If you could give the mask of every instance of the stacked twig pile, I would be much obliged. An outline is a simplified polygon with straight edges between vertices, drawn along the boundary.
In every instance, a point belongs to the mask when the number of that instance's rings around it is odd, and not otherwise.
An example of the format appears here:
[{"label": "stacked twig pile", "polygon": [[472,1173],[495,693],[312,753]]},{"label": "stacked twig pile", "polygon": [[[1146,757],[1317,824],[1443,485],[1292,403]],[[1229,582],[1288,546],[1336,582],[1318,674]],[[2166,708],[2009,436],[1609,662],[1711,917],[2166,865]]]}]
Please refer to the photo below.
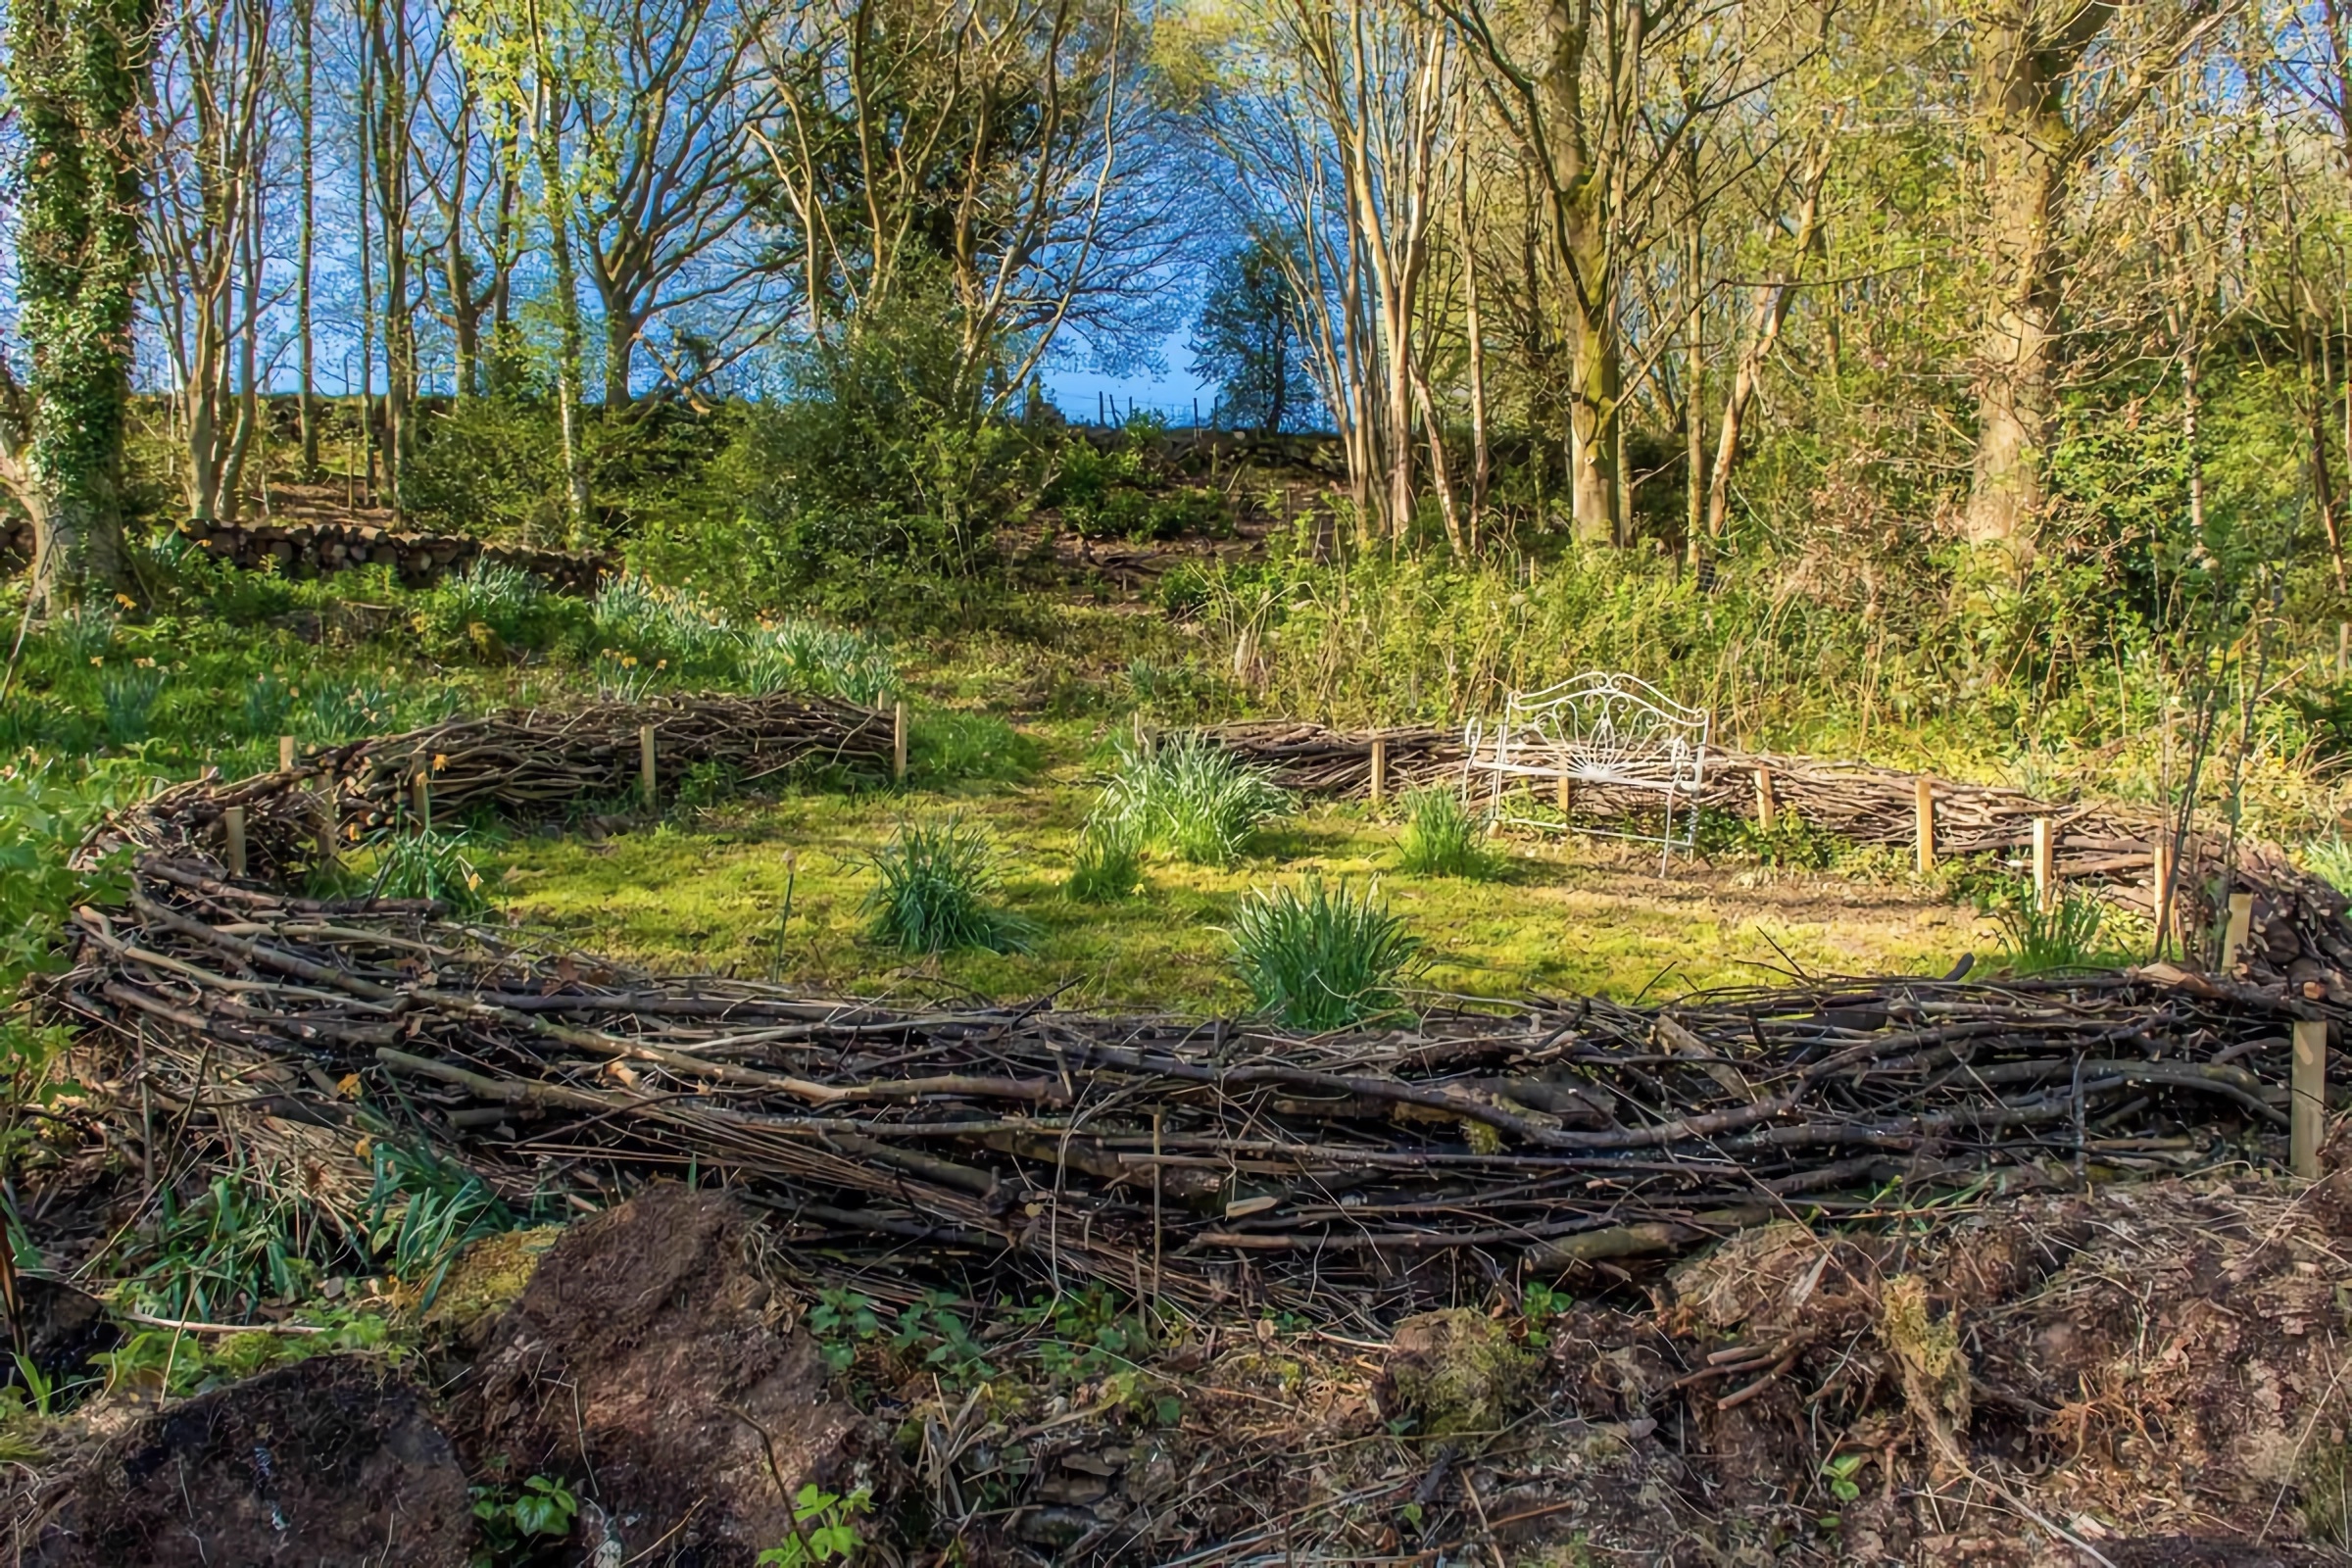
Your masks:
[{"label": "stacked twig pile", "polygon": [[[2250,975],[2352,997],[2352,928],[2343,919],[2352,903],[2326,882],[2299,871],[2277,846],[2195,832],[2176,836],[2158,811],[2114,805],[2043,802],[2019,789],[1932,779],[1936,855],[2018,854],[2032,847],[2036,819],[2050,820],[2056,876],[2098,884],[2116,902],[2155,915],[2154,869],[2160,844],[2178,845],[2172,910],[2175,929],[2197,934],[2222,922],[2230,891],[2251,893],[2255,900],[2244,961]],[[1852,843],[1909,848],[1915,842],[1918,774],[1859,764],[1761,754],[1711,754],[1702,806],[1725,813],[1749,814],[1761,810],[1757,776],[1766,774],[1775,810]],[[1384,741],[1391,788],[1461,782],[1465,755],[1459,735],[1427,727],[1343,732],[1300,722],[1256,722],[1213,727],[1200,732],[1231,753],[1268,769],[1283,787],[1316,795],[1362,796],[1370,791],[1374,741]],[[1656,809],[1655,794],[1579,783],[1577,810],[1601,819]]]},{"label": "stacked twig pile", "polygon": [[2281,1153],[2290,1020],[2325,1008],[2279,989],[2114,975],[1992,986],[1907,980],[1720,995],[1647,1008],[1591,1000],[1309,1039],[1233,1023],[1061,1015],[1041,1006],[906,1014],[713,976],[657,979],[397,908],[324,905],[225,883],[208,860],[147,855],[126,911],[80,915],[78,962],[44,994],[106,1056],[84,1079],[111,1085],[119,1137],[150,1144],[169,1127],[256,1153],[304,1134],[300,1157],[316,1160],[320,1127],[356,1137],[363,1113],[390,1117],[463,1155],[508,1193],[619,1193],[650,1172],[732,1181],[781,1213],[793,1237],[864,1252],[918,1247],[924,1268],[1097,1278],[1197,1307],[1238,1296],[1325,1311],[1404,1304],[1451,1290],[1457,1274],[1548,1276],[1674,1248],[1785,1213],[1872,1211],[1874,1186],[1901,1176],[1906,1190],[2047,1168],[2166,1169]]},{"label": "stacked twig pile", "polygon": [[629,801],[640,784],[642,732],[653,728],[662,788],[698,766],[721,766],[742,787],[795,769],[831,766],[887,778],[893,762],[893,716],[830,700],[780,695],[662,699],[569,710],[514,710],[316,750],[292,768],[224,785],[211,776],[168,789],[122,819],[121,831],[142,848],[218,857],[223,852],[225,809],[244,808],[250,871],[263,881],[283,881],[295,868],[314,863],[322,847],[391,823],[412,801],[416,775],[426,775],[431,810],[452,817],[484,810],[510,821],[560,819],[587,804]]}]

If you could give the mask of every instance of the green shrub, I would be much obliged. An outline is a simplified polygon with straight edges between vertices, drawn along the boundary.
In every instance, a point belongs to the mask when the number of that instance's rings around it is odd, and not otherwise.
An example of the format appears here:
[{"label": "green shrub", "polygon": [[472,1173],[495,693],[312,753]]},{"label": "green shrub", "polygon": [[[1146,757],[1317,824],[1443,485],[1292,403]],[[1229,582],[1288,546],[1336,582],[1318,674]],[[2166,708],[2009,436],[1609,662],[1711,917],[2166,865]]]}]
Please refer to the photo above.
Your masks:
[{"label": "green shrub", "polygon": [[514,652],[549,652],[584,643],[590,635],[588,610],[577,599],[553,593],[538,577],[504,564],[478,559],[421,596],[415,622],[427,652],[438,657],[499,658]]},{"label": "green shrub", "polygon": [[984,416],[981,403],[991,367],[975,364],[956,325],[959,316],[944,280],[934,293],[920,290],[883,314],[866,313],[847,339],[804,346],[781,361],[782,393],[746,409],[740,432],[717,464],[718,487],[734,501],[730,509],[656,526],[636,549],[641,558],[736,605],[803,600],[845,618],[905,628],[933,623],[956,612],[976,582],[999,569],[995,531],[1018,512],[1031,485],[1033,447],[1020,427]]},{"label": "green shrub", "polygon": [[466,399],[428,414],[419,423],[423,438],[402,467],[402,504],[414,521],[432,530],[480,536],[518,535],[546,543],[562,543],[567,530],[566,498],[560,432],[553,409],[519,397]]},{"label": "green shrub", "polygon": [[1134,895],[1141,887],[1142,846],[1132,826],[1119,816],[1098,813],[1087,820],[1078,836],[1073,867],[1065,888],[1073,899],[1086,903],[1111,903]]},{"label": "green shrub", "polygon": [[1024,950],[1026,933],[1019,923],[992,907],[989,901],[997,886],[993,852],[983,830],[953,818],[934,824],[906,824],[872,859],[879,880],[864,902],[876,937],[906,953],[928,954],[974,949],[997,952]]},{"label": "green shrub", "polygon": [[1402,798],[1407,822],[1399,842],[1397,864],[1401,870],[1415,874],[1482,879],[1493,872],[1493,858],[1484,841],[1484,829],[1456,791],[1442,788],[1414,789]]},{"label": "green shrub", "polygon": [[1250,994],[1255,1009],[1292,1029],[1322,1033],[1400,1011],[1398,989],[1421,964],[1421,945],[1368,889],[1358,897],[1310,877],[1301,891],[1286,885],[1244,895],[1229,931],[1237,973]]},{"label": "green shrub", "polygon": [[1289,798],[1263,769],[1248,765],[1200,735],[1188,734],[1157,742],[1120,737],[1112,774],[1104,792],[1104,809],[1124,822],[1141,842],[1161,847],[1188,862],[1208,865],[1230,865],[1259,823],[1290,808]]}]

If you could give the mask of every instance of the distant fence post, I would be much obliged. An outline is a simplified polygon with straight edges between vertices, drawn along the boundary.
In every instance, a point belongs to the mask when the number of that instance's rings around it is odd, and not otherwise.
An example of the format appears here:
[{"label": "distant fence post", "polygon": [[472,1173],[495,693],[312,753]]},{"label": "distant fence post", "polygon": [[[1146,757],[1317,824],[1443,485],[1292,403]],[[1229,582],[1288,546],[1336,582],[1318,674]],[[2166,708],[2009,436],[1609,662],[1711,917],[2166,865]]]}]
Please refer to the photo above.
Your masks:
[{"label": "distant fence post", "polygon": [[2328,1022],[2321,1020],[2297,1020],[2293,1027],[2293,1051],[2290,1087],[2290,1165],[2294,1175],[2315,1180],[2320,1174],[2320,1152],[2325,1133]]},{"label": "distant fence post", "polygon": [[243,878],[247,870],[246,812],[242,806],[224,808],[222,819],[225,841],[225,855],[228,873],[233,878]]},{"label": "distant fence post", "polygon": [[1370,802],[1376,808],[1381,805],[1387,792],[1388,766],[1388,744],[1386,736],[1376,734],[1371,741],[1370,769]]},{"label": "distant fence post", "polygon": [[278,771],[283,772],[292,771],[295,765],[296,745],[294,735],[280,735],[278,743]]},{"label": "distant fence post", "polygon": [[2225,975],[2234,967],[2249,939],[2253,895],[2249,893],[2232,893],[2229,901],[2229,915],[2220,966]]},{"label": "distant fence post", "polygon": [[1936,870],[1935,824],[1936,817],[1933,783],[1929,777],[1923,775],[1915,781],[1915,799],[1916,866],[1919,875],[1926,878]]},{"label": "distant fence post", "polygon": [[1755,770],[1754,781],[1757,821],[1760,829],[1769,834],[1776,825],[1778,808],[1771,769],[1760,767]]},{"label": "distant fence post", "polygon": [[906,703],[901,698],[894,706],[893,771],[894,781],[903,783],[906,777],[908,743]]},{"label": "distant fence post", "polygon": [[2035,817],[2033,824],[2033,872],[2037,908],[2045,911],[2052,907],[2056,898],[2055,844],[2054,822],[2049,817]]},{"label": "distant fence post", "polygon": [[418,835],[429,833],[431,823],[429,775],[423,767],[419,767],[412,778],[412,803]]},{"label": "distant fence post", "polygon": [[655,725],[644,725],[639,730],[640,771],[640,788],[645,808],[650,811],[656,808],[658,801],[657,746]]}]

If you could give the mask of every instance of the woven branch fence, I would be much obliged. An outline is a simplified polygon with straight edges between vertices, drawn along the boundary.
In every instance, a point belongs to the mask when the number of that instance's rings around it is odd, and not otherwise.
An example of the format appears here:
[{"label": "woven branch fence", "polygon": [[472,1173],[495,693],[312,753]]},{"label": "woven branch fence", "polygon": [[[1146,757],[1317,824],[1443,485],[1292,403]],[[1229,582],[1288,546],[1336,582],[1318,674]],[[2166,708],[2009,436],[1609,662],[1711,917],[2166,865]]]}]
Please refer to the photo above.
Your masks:
[{"label": "woven branch fence", "polygon": [[[2199,830],[2180,837],[2174,888],[2176,929],[2195,935],[2222,924],[2230,892],[2251,894],[2253,903],[2246,942],[2239,955],[2249,979],[2283,979],[2315,995],[2352,996],[2352,928],[2344,918],[2352,901],[2330,885],[2296,868],[2278,847]],[[2160,813],[2112,805],[2044,803],[2020,790],[1932,779],[1935,854],[1945,857],[2030,851],[2038,819],[2050,822],[2054,876],[2097,885],[2107,898],[2152,917],[2156,914],[2155,871],[2159,848],[2173,837]],[[1740,815],[1760,811],[1759,774],[1766,776],[1773,809],[1853,843],[1907,848],[1916,843],[1919,774],[1773,754],[1711,754],[1702,807]],[[1425,728],[1341,731],[1301,722],[1257,722],[1212,727],[1196,732],[1239,758],[1263,767],[1284,787],[1305,794],[1359,798],[1371,792],[1375,742],[1381,746],[1389,788],[1450,786],[1463,779],[1464,752],[1459,733]],[[1579,784],[1577,809],[1600,819],[1656,810],[1657,795]]]},{"label": "woven branch fence", "polygon": [[828,769],[887,780],[894,767],[895,715],[829,700],[781,696],[674,698],[566,710],[514,710],[315,750],[289,767],[229,784],[211,776],[171,787],[117,821],[116,833],[138,848],[226,860],[229,810],[242,810],[248,871],[263,883],[284,883],[332,853],[331,847],[391,824],[414,806],[416,778],[424,775],[430,810],[454,816],[483,811],[512,822],[559,819],[592,803],[628,801],[639,794],[644,777],[646,732],[651,729],[659,789],[697,767],[718,767],[744,787],[789,773]]},{"label": "woven branch fence", "polygon": [[1308,1038],[1233,1022],[1064,1015],[1043,1005],[903,1012],[720,976],[656,976],[434,918],[416,906],[335,905],[226,882],[209,859],[142,856],[127,908],[79,914],[77,962],[39,993],[49,1015],[78,1024],[114,1139],[165,1154],[193,1139],[300,1177],[307,1191],[362,1202],[369,1172],[353,1146],[384,1125],[458,1154],[512,1199],[571,1195],[600,1205],[662,1174],[729,1183],[776,1213],[786,1239],[957,1281],[1005,1271],[1032,1281],[1099,1281],[1193,1310],[1256,1301],[1338,1318],[1405,1310],[1497,1279],[1572,1277],[1677,1250],[1777,1216],[1884,1214],[1888,1182],[1913,1195],[1991,1180],[2010,1186],[2282,1157],[2293,1023],[2346,1012],[2288,992],[2184,975],[2082,977],[1998,985],[1897,980],[1718,994],[1651,1007],[1586,999]]}]

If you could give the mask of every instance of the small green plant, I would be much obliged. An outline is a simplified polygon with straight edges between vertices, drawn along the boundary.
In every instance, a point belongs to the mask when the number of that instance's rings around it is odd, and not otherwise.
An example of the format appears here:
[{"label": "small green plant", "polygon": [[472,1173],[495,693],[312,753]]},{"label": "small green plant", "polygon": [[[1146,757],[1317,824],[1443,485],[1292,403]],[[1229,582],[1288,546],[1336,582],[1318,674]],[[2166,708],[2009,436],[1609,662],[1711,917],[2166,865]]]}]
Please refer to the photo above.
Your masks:
[{"label": "small green plant", "polygon": [[1402,1010],[1398,990],[1421,963],[1421,944],[1369,889],[1355,895],[1309,877],[1301,889],[1284,885],[1244,895],[1229,930],[1236,969],[1258,1010],[1290,1028],[1317,1032],[1341,1028]]},{"label": "small green plant", "polygon": [[1114,1377],[1133,1377],[1138,1356],[1151,1345],[1151,1326],[1143,1316],[1123,1309],[1117,1297],[1100,1284],[1057,1294],[1044,1302],[1016,1310],[1015,1320],[1044,1332],[1031,1343],[1030,1354],[1050,1379],[1064,1383],[1090,1382]]},{"label": "small green plant", "polygon": [[2098,945],[2105,909],[2095,894],[2067,888],[2045,906],[2031,882],[2014,879],[1980,902],[1980,912],[1993,918],[2000,927],[2007,965],[2014,974],[2025,975],[2098,965],[2108,956]]},{"label": "small green plant", "polygon": [[1222,866],[1237,860],[1250,834],[1265,820],[1288,809],[1290,799],[1263,769],[1245,764],[1204,737],[1188,734],[1157,742],[1122,736],[1116,744],[1113,772],[1104,792],[1103,810],[1127,824],[1142,841],[1164,848],[1189,863]]},{"label": "small green plant", "polygon": [[948,1386],[960,1389],[994,1377],[998,1374],[964,1317],[952,1309],[956,1298],[942,1292],[927,1292],[900,1311],[891,1343],[894,1348],[908,1355],[920,1351],[923,1366],[936,1372]]},{"label": "small green plant", "polygon": [[1850,1504],[1860,1499],[1861,1488],[1856,1478],[1868,1460],[1868,1455],[1859,1451],[1833,1456],[1822,1467],[1823,1477],[1833,1496],[1841,1504]]},{"label": "small green plant", "polygon": [[1493,859],[1484,843],[1479,822],[1456,791],[1441,788],[1411,790],[1402,800],[1406,821],[1399,843],[1397,861],[1399,869],[1414,874],[1481,879],[1493,873]]},{"label": "small green plant", "polygon": [[760,1568],[801,1568],[807,1564],[850,1559],[863,1544],[855,1521],[871,1510],[870,1492],[862,1487],[845,1494],[824,1492],[813,1484],[805,1484],[793,1499],[794,1533],[782,1545],[763,1550],[756,1560]]},{"label": "small green plant", "polygon": [[933,824],[906,824],[872,859],[879,880],[864,902],[877,937],[905,952],[921,955],[974,949],[997,952],[1022,951],[1027,936],[1023,926],[988,904],[996,886],[993,852],[983,830],[952,818]]},{"label": "small green plant", "polygon": [[368,892],[375,898],[435,900],[459,916],[475,916],[492,907],[485,882],[464,851],[464,832],[427,829],[416,832],[393,831],[378,835],[370,842],[376,858]]},{"label": "small green plant", "polygon": [[1748,815],[1709,808],[1701,813],[1697,829],[1697,847],[1706,854],[1729,853],[1750,856],[1765,866],[1788,870],[1826,870],[1834,865],[1839,846],[1832,836],[1813,827],[1807,819],[1792,809],[1780,809],[1769,827]]},{"label": "small green plant", "polygon": [[576,1498],[560,1480],[533,1474],[512,1494],[494,1486],[472,1488],[472,1509],[478,1544],[470,1559],[472,1568],[496,1568],[524,1559],[539,1544],[559,1542],[570,1534],[578,1506]]},{"label": "small green plant", "polygon": [[1098,813],[1085,822],[1078,837],[1072,870],[1065,886],[1071,898],[1083,903],[1112,903],[1135,895],[1141,888],[1142,845],[1132,825],[1122,817]]},{"label": "small green plant", "polygon": [[880,1336],[883,1325],[871,1299],[858,1293],[836,1289],[819,1290],[817,1301],[806,1315],[805,1325],[818,1346],[822,1358],[834,1373],[844,1372],[854,1363],[860,1346]]}]

